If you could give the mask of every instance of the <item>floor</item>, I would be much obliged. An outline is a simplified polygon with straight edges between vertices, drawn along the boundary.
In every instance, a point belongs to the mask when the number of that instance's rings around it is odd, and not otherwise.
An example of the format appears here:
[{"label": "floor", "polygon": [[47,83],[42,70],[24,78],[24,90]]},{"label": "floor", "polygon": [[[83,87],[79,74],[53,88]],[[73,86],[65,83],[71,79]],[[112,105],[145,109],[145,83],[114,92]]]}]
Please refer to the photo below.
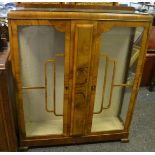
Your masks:
[{"label": "floor", "polygon": [[154,92],[150,92],[145,88],[141,88],[139,92],[139,93],[135,110],[133,120],[131,126],[129,140],[130,138],[130,143],[110,142],[99,143],[91,144],[74,145],[66,146],[56,146],[37,148],[32,148],[27,151],[31,152],[89,152],[87,151],[96,152],[121,152],[132,151],[140,151],[144,152],[147,151],[152,152],[150,151],[155,151],[155,90]]}]

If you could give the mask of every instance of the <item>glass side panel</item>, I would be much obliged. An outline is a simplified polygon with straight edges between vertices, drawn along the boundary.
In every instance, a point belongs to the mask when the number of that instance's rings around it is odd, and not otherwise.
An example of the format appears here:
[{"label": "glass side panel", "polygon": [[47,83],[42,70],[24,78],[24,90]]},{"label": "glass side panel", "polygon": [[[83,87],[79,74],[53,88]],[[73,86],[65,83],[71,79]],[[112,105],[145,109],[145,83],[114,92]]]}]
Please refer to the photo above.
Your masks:
[{"label": "glass side panel", "polygon": [[21,76],[22,85],[24,116],[26,127],[26,135],[29,136],[45,135],[50,134],[63,134],[63,121],[64,83],[64,56],[65,38],[65,34],[57,31],[54,27],[50,26],[18,26],[19,43]]},{"label": "glass side panel", "polygon": [[108,131],[115,130],[121,130],[124,128],[124,124],[131,94],[131,92],[135,75],[136,65],[137,67],[137,61],[139,53],[140,45],[143,32],[143,28],[115,27],[109,31],[102,33],[101,38],[100,56],[99,60],[98,75],[97,82],[95,99],[94,110],[92,125],[92,132]]}]

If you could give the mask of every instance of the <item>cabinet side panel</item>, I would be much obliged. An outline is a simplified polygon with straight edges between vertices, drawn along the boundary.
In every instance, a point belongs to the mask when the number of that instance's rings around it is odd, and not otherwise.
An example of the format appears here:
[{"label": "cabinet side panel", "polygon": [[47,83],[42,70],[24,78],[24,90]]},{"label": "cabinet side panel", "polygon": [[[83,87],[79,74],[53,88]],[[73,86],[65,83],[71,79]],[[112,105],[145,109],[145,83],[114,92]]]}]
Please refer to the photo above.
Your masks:
[{"label": "cabinet side panel", "polygon": [[[10,85],[8,85],[8,68],[7,66],[7,70],[2,71],[2,75],[0,72],[0,151],[17,151],[17,142],[15,130],[15,126],[13,116],[12,101],[10,97],[9,91],[10,87]],[[10,77],[12,76],[10,75],[9,75]]]},{"label": "cabinet side panel", "polygon": [[2,109],[2,105],[3,103],[1,93],[0,91],[0,151],[4,151],[8,149],[7,146],[6,138],[4,126],[3,120],[4,118],[3,119]]}]

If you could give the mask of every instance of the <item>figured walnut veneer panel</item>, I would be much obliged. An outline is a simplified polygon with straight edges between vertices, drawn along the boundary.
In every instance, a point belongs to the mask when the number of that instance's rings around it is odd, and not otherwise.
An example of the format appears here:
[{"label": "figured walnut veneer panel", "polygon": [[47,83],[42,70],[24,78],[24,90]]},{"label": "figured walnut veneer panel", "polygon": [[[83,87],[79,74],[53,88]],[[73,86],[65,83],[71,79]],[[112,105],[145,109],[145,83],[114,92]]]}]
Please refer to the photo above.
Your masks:
[{"label": "figured walnut veneer panel", "polygon": [[74,92],[74,96],[72,117],[73,121],[72,128],[72,135],[81,135],[84,133],[86,112],[88,104],[87,103],[87,93],[89,78],[89,74],[91,58],[92,51],[93,29],[93,24],[86,24],[80,25],[82,24],[76,24],[75,29],[75,49],[74,66],[75,70],[74,71],[74,83],[75,87]]}]

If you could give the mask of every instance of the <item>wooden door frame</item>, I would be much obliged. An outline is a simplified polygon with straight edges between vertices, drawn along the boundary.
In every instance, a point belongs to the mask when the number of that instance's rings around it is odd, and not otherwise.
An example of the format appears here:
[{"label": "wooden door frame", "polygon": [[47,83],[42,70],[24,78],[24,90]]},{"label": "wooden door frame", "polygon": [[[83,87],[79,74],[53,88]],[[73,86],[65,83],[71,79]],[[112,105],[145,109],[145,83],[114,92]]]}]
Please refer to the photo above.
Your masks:
[{"label": "wooden door frame", "polygon": [[[126,119],[124,123],[124,128],[125,129],[119,131],[125,132],[128,132],[131,122],[134,110],[134,106],[135,106],[137,94],[138,94],[139,86],[141,80],[143,67],[144,67],[145,54],[147,49],[148,39],[149,33],[151,29],[151,22],[147,22],[133,21],[135,22],[127,21],[117,21],[113,20],[115,21],[98,21],[98,33],[97,38],[96,49],[100,51],[100,41],[101,33],[107,32],[111,30],[112,28],[117,27],[132,27],[130,28],[142,27],[144,28],[142,40],[141,45],[140,52],[136,69],[136,74],[134,79],[134,83],[132,88],[130,100],[129,102],[127,115]],[[109,133],[104,131],[102,132],[91,132],[92,122],[93,118],[93,114],[95,98],[95,91],[92,91],[91,94],[91,99],[89,115],[88,116],[87,121],[89,125],[87,130],[87,134],[93,135],[94,134],[100,134]],[[98,68],[99,60],[99,55],[96,54],[96,58],[94,59],[93,66],[95,66],[93,70],[94,70],[92,76],[93,74],[93,80],[91,85],[96,87],[97,83]],[[119,130],[114,130],[114,132],[118,132]],[[98,53],[100,52],[95,52]]]},{"label": "wooden door frame", "polygon": [[[20,63],[19,52],[18,33],[18,26],[52,26],[57,30],[65,33],[65,54],[64,58],[65,62],[64,71],[65,69],[64,82],[64,106],[63,129],[63,133],[64,134],[60,135],[62,137],[65,135],[69,135],[70,115],[70,108],[71,99],[70,101],[71,85],[71,78],[69,77],[70,69],[70,42],[70,21],[68,20],[48,20],[36,20],[32,19],[34,20],[9,20],[9,27],[10,37],[10,45],[12,50],[11,53],[11,59],[13,67],[13,74],[16,85],[16,100],[18,115],[17,113],[18,120],[19,132],[20,138],[21,140],[26,138],[26,131],[24,117],[23,105],[22,92],[22,86],[20,70]],[[53,137],[58,137],[60,136],[56,134],[54,134],[50,136]],[[38,136],[31,136],[34,138],[40,137]]]}]

